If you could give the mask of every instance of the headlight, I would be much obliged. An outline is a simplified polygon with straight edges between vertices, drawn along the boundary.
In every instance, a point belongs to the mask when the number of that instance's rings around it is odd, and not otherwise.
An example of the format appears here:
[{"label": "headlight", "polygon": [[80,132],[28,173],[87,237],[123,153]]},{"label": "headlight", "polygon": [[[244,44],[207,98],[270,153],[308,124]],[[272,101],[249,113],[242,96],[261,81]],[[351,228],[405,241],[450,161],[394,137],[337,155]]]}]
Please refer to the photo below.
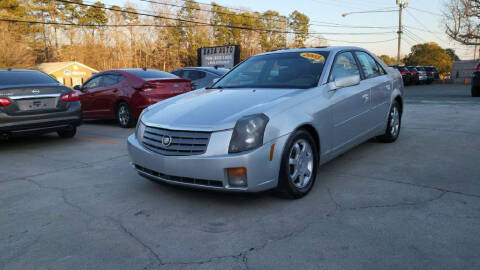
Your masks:
[{"label": "headlight", "polygon": [[229,153],[236,153],[253,149],[257,148],[263,144],[263,138],[265,129],[269,119],[266,115],[262,114],[256,114],[243,117],[238,120],[234,128],[232,136],[229,147]]},{"label": "headlight", "polygon": [[138,120],[138,121],[135,133],[136,135],[137,140],[140,142],[142,142],[144,133],[145,131],[145,124],[140,120]]}]

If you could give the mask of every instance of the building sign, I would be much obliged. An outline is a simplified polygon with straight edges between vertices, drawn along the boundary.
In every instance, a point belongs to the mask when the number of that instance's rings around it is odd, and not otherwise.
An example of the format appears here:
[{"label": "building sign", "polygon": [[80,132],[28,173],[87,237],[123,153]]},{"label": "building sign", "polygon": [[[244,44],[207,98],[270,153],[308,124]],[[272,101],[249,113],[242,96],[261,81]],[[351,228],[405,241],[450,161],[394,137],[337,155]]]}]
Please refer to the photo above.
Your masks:
[{"label": "building sign", "polygon": [[65,70],[64,73],[65,76],[85,76],[88,74],[84,71],[75,71]]},{"label": "building sign", "polygon": [[232,45],[230,46],[205,47],[203,47],[198,49],[198,65],[206,67],[213,67],[217,66],[218,67],[231,68],[240,62],[240,45]]}]

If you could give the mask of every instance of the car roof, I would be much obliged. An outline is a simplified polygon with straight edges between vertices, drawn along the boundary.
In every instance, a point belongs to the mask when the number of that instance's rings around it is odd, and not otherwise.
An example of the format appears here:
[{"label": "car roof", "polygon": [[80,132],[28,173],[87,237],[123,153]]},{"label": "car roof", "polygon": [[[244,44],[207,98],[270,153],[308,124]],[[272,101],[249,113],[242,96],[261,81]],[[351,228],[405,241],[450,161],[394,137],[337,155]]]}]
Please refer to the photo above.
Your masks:
[{"label": "car roof", "polygon": [[354,46],[321,46],[317,47],[301,48],[297,48],[287,49],[289,48],[277,50],[259,54],[260,55],[264,55],[280,53],[299,52],[336,52],[344,50],[356,50],[367,51],[366,49]]},{"label": "car roof", "polygon": [[0,69],[0,72],[42,72],[38,70],[24,69]]},{"label": "car roof", "polygon": [[160,71],[162,70],[160,70],[149,68],[143,69],[145,68],[116,68],[118,69],[113,69],[101,71],[102,73],[107,72],[121,72],[138,71],[146,71],[151,70]]}]

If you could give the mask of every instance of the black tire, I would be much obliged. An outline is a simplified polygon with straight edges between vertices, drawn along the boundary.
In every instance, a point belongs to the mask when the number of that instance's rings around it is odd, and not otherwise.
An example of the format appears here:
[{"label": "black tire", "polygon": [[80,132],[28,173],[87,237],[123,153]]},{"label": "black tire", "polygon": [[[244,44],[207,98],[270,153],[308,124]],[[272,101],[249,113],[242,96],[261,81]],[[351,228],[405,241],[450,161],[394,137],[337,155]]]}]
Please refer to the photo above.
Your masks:
[{"label": "black tire", "polygon": [[132,113],[128,103],[124,102],[120,102],[117,106],[116,113],[117,121],[122,128],[130,128],[134,126],[135,124],[135,120]]},{"label": "black tire", "polygon": [[73,138],[76,134],[77,129],[74,125],[74,127],[70,127],[65,129],[59,130],[57,132],[58,136],[62,138]]},{"label": "black tire", "polygon": [[[318,152],[316,144],[310,133],[305,130],[301,129],[294,132],[287,141],[286,146],[282,155],[281,165],[276,193],[283,197],[291,199],[297,199],[302,197],[309,193],[314,185],[319,164]],[[298,157],[302,160],[301,164],[297,164],[297,174],[300,166],[300,172],[305,178],[305,175],[310,174],[310,178],[303,183],[299,175],[294,179],[292,179],[291,171],[296,169],[290,163],[290,155],[295,155],[300,153],[294,153],[297,146],[301,147],[303,145],[308,153],[307,143],[310,147],[312,159],[310,163],[308,154],[303,157]],[[298,149],[302,150],[302,148],[298,148]]]},{"label": "black tire", "polygon": [[[387,127],[384,134],[380,136],[377,137],[378,140],[385,143],[391,143],[396,141],[400,133],[401,127],[402,110],[398,102],[394,101],[389,112],[387,123]],[[395,116],[397,120],[392,121],[392,120]],[[394,124],[397,128],[392,128],[393,126]]]},{"label": "black tire", "polygon": [[472,87],[471,89],[471,93],[472,97],[480,97],[480,88]]}]

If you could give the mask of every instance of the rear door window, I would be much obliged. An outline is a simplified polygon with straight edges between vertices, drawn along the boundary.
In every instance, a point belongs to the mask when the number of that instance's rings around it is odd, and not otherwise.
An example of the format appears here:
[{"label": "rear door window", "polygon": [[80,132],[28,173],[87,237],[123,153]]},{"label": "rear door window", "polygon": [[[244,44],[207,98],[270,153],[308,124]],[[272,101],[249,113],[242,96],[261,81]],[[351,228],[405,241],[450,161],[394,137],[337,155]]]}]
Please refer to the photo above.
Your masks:
[{"label": "rear door window", "polygon": [[117,84],[122,80],[123,80],[123,76],[122,75],[112,74],[102,75],[103,79],[102,86],[106,87],[109,86]]},{"label": "rear door window", "polygon": [[376,62],[371,56],[364,52],[356,52],[356,54],[363,72],[366,79],[372,78],[383,75],[385,73],[382,68],[378,66]]},{"label": "rear door window", "polygon": [[37,71],[2,71],[0,74],[0,85],[4,86],[25,85],[34,85],[51,84],[60,83],[50,76],[44,73]]},{"label": "rear door window", "polygon": [[184,70],[182,78],[183,77],[187,79],[194,80],[198,80],[204,78],[206,76],[205,72],[194,70]]}]

